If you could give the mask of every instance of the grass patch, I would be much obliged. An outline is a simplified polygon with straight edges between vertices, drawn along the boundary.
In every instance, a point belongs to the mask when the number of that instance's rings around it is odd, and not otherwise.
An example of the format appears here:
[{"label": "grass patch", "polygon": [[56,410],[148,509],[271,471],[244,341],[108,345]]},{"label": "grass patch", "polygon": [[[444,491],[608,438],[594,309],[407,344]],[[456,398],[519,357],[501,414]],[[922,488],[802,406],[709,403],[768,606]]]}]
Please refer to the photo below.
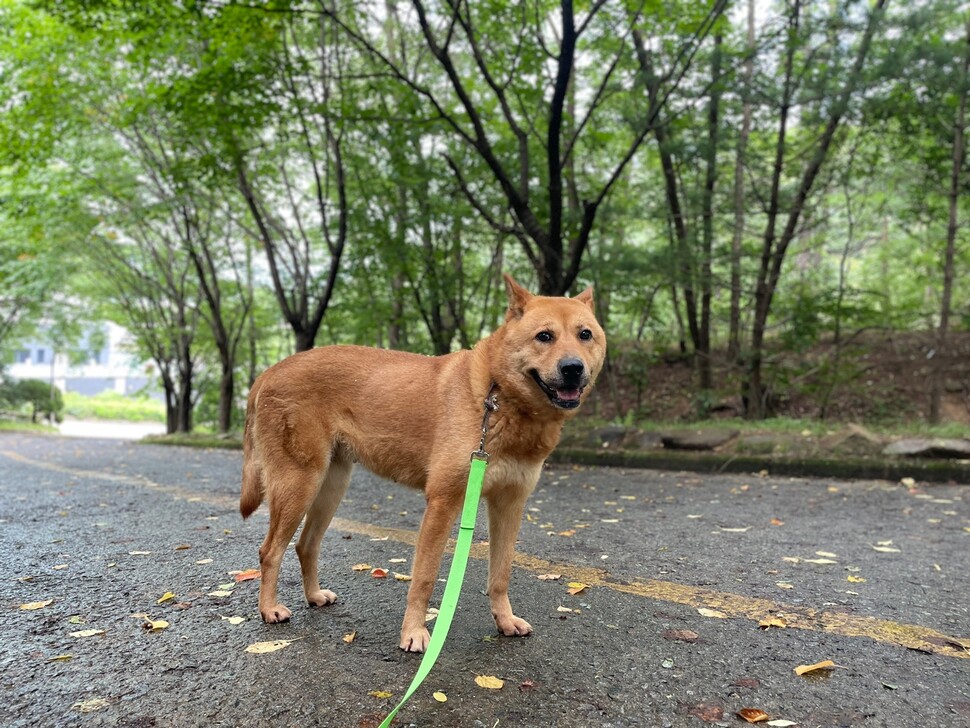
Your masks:
[{"label": "grass patch", "polygon": [[159,435],[150,435],[143,438],[138,442],[145,444],[194,447],[201,448],[232,449],[241,449],[242,445],[241,433],[235,433],[225,436],[220,436],[212,433],[198,432],[191,433],[178,433]]},{"label": "grass patch", "polygon": [[134,422],[165,422],[165,409],[163,403],[145,396],[128,396],[109,391],[92,396],[87,396],[72,392],[64,394],[64,414],[79,419],[93,419],[116,420]]},{"label": "grass patch", "polygon": [[56,433],[58,430],[54,427],[48,425],[21,420],[0,419],[0,431],[5,432],[19,432],[42,433]]}]

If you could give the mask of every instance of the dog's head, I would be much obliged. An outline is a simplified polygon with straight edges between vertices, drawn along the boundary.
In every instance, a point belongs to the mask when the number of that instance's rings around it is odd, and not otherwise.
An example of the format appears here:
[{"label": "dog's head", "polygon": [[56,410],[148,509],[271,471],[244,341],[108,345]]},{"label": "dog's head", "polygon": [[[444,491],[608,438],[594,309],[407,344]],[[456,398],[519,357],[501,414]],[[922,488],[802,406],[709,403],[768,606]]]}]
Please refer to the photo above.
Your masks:
[{"label": "dog's head", "polygon": [[499,354],[503,387],[512,389],[524,400],[536,407],[552,407],[566,412],[578,408],[602,367],[606,350],[605,334],[595,317],[592,287],[572,298],[532,295],[506,273],[505,278],[508,297],[508,309],[504,326],[503,345]]}]

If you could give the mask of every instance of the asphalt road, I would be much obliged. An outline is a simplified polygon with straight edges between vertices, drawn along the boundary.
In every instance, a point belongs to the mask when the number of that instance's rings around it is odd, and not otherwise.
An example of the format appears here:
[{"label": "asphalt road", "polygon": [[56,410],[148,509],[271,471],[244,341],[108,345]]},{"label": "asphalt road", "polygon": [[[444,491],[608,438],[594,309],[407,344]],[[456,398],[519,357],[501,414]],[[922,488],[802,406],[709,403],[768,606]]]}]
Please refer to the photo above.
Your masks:
[{"label": "asphalt road", "polygon": [[[401,726],[561,727],[746,725],[735,713],[749,707],[801,726],[970,726],[970,493],[965,486],[857,482],[589,468],[554,467],[544,473],[522,529],[512,584],[513,607],[536,628],[530,638],[496,638],[483,589],[487,567],[480,547],[472,557],[461,605],[439,665],[395,723]],[[335,606],[305,609],[295,554],[285,559],[280,593],[295,613],[288,625],[263,625],[256,610],[257,581],[236,582],[230,572],[258,567],[257,549],[266,529],[265,507],[245,523],[236,512],[241,454],[139,445],[115,441],[0,434],[0,724],[7,726],[375,726],[408,685],[420,659],[396,649],[408,583],[352,570],[360,562],[408,574],[422,496],[358,471],[322,549],[323,584],[341,595]],[[247,645],[271,640],[295,640],[272,654],[248,654]],[[798,676],[795,667],[825,660],[839,667]],[[477,674],[504,679],[500,691],[477,686]],[[144,617],[169,622],[166,629],[147,631]],[[570,596],[570,581],[589,585]],[[477,539],[488,538],[481,518]]]}]

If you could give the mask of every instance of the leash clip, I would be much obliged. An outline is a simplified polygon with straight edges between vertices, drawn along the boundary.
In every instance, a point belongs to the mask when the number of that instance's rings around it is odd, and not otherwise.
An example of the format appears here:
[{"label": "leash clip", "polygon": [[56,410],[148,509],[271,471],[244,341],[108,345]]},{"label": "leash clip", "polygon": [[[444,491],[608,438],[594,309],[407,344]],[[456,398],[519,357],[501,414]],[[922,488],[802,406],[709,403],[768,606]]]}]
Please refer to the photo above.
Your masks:
[{"label": "leash clip", "polygon": [[495,384],[493,383],[483,403],[484,413],[481,428],[482,433],[478,450],[471,453],[471,460],[479,459],[487,463],[489,459],[489,455],[485,450],[485,443],[488,432],[488,424],[489,416],[499,408],[499,404],[494,393]]}]

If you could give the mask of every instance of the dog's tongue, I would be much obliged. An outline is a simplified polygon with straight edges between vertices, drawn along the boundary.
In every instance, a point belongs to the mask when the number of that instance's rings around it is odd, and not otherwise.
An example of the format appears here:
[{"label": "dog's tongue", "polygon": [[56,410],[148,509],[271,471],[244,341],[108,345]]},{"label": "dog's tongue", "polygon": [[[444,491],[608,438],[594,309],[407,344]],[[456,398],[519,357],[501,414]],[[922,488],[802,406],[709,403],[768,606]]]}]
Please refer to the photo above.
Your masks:
[{"label": "dog's tongue", "polygon": [[561,388],[557,390],[557,395],[560,400],[565,401],[574,401],[579,399],[580,391],[578,388]]}]

